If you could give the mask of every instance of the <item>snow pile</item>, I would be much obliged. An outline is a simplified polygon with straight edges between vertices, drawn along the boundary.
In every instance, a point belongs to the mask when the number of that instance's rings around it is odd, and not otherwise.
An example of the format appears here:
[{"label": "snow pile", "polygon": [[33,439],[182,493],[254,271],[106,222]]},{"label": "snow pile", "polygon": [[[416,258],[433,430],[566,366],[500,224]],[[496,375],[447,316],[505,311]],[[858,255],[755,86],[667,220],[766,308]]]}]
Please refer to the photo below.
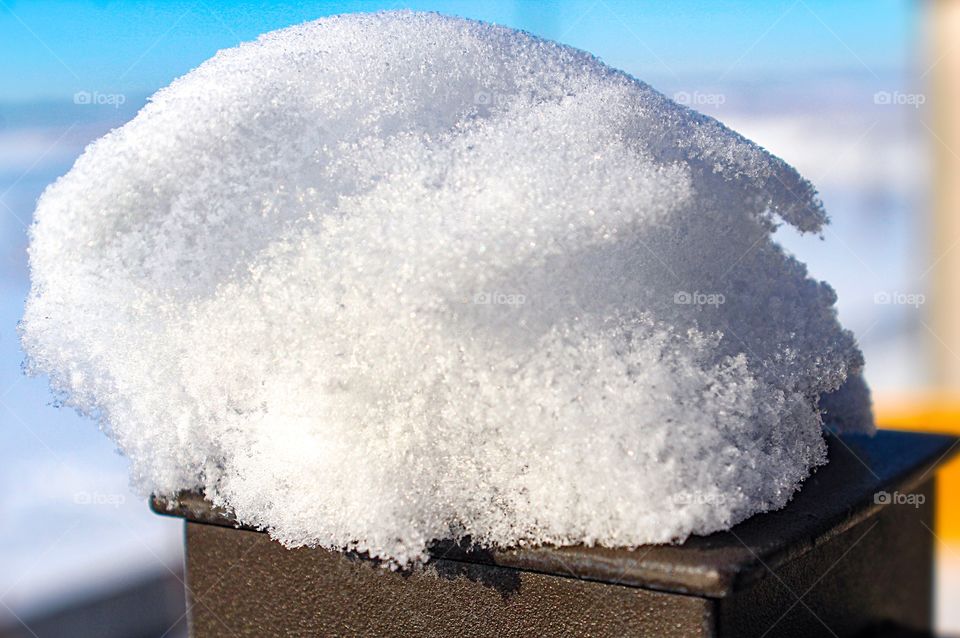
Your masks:
[{"label": "snow pile", "polygon": [[859,375],[862,359],[853,339],[835,320],[835,294],[770,239],[778,222],[815,232],[827,221],[812,187],[789,167],[717,122],[675,104],[639,81],[605,66],[587,54],[505,28],[429,14],[403,12],[330,18],[278,31],[218,55],[156,95],[134,120],[95,143],[39,200],[30,250],[33,285],[22,327],[29,372],[49,374],[61,400],[98,419],[131,461],[135,483],[160,494],[195,488],[286,544],[354,548],[401,563],[420,558],[431,539],[470,536],[481,544],[590,543],[619,546],[671,541],[728,527],[752,514],[783,506],[825,454],[820,397],[851,381],[835,403],[847,427],[870,429],[869,398]]}]

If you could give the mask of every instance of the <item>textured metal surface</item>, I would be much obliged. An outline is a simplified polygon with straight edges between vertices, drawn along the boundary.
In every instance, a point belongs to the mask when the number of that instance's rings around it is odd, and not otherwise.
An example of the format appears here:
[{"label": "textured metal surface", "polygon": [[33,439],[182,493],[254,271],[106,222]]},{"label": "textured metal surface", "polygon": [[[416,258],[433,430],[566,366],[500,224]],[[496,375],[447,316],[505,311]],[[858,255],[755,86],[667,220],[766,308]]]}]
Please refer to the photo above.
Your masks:
[{"label": "textured metal surface", "polygon": [[[643,547],[633,550],[575,546],[476,551],[462,544],[439,542],[432,548],[433,555],[470,563],[481,563],[541,573],[714,598],[730,596],[800,557],[877,514],[884,507],[874,501],[878,491],[907,493],[931,478],[933,469],[960,449],[954,437],[887,431],[882,431],[873,436],[828,437],[830,463],[809,478],[791,503],[782,510],[752,517],[729,532],[691,538],[681,545]],[[237,525],[227,512],[213,509],[199,495],[185,494],[174,500],[154,499],[153,506],[158,513],[179,516],[195,521],[233,527]]]},{"label": "textured metal surface", "polygon": [[914,487],[911,494],[924,496],[923,506],[898,505],[887,507],[795,559],[770,568],[763,577],[732,595],[719,600],[717,635],[742,638],[792,636],[864,636],[885,635],[877,626],[886,626],[887,630],[925,635],[931,628],[934,537],[930,530],[933,526],[934,479],[929,476],[922,485]]},{"label": "textured metal surface", "polygon": [[925,636],[930,624],[933,479],[928,479],[912,493],[925,497],[921,507],[891,505],[782,565],[771,568],[750,586],[722,598],[684,595],[442,558],[404,573],[392,572],[357,557],[320,549],[286,549],[259,532],[187,522],[187,557],[191,634],[197,638],[228,636],[576,636],[794,637],[837,636]]},{"label": "textured metal surface", "polygon": [[286,549],[259,533],[188,522],[187,537],[192,636],[199,638],[238,636],[468,636],[635,636],[664,638],[710,636],[715,623],[714,602],[710,600],[495,567],[438,559],[410,573],[392,572],[364,561],[326,550]]},{"label": "textured metal surface", "polygon": [[[679,546],[654,546],[631,550],[576,547],[481,551],[463,544],[438,543],[433,548],[434,559],[405,573],[390,572],[358,556],[320,549],[286,549],[261,532],[237,528],[229,513],[212,507],[197,495],[185,494],[173,500],[153,499],[156,511],[187,518],[187,559],[191,629],[194,636],[313,636],[317,635],[440,636],[512,636],[541,635],[737,637],[882,636],[926,636],[929,629],[932,580],[934,469],[960,447],[949,437],[881,431],[876,437],[830,438],[831,464],[817,472],[784,510],[757,516],[727,532],[690,540]],[[878,504],[877,492],[909,494],[914,504]]]}]

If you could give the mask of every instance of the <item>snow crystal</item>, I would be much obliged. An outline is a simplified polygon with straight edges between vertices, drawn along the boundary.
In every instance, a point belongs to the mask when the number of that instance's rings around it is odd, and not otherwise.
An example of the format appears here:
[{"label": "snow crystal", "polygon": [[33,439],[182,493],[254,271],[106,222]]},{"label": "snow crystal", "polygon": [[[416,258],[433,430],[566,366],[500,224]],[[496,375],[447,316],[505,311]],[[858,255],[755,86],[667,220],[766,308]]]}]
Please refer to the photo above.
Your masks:
[{"label": "snow crystal", "polygon": [[813,187],[789,166],[710,118],[695,113],[583,52],[502,27],[430,14],[399,12],[323,19],[271,33],[219,54],[156,95],[134,120],[96,142],[38,201],[30,248],[32,287],[21,331],[29,372],[47,374],[59,398],[98,420],[131,462],[134,483],[165,495],[193,488],[286,544],[358,549],[401,565],[422,558],[431,539],[468,537],[481,544],[578,543],[624,546],[675,541],[727,527],[756,513],[782,507],[813,469],[826,461],[823,431],[834,409],[845,428],[872,428],[860,351],[836,319],[834,292],[772,241],[778,223],[815,233],[827,220]]}]

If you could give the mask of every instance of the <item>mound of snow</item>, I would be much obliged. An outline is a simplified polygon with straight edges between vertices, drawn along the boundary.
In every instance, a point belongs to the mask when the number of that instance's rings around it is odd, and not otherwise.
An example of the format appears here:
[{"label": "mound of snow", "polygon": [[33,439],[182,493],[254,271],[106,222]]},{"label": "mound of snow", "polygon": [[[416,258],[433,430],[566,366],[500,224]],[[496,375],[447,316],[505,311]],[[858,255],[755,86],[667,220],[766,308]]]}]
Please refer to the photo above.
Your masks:
[{"label": "mound of snow", "polygon": [[779,222],[815,233],[827,220],[814,191],[792,168],[710,118],[695,113],[585,53],[505,28],[435,15],[403,12],[335,17],[284,29],[219,54],[159,93],[131,122],[91,145],[68,174],[47,189],[38,203],[30,248],[32,288],[21,330],[30,372],[48,374],[60,399],[97,419],[131,461],[134,483],[159,494],[195,488],[286,544],[360,549],[400,564],[421,558],[431,539],[469,536],[483,544],[579,543],[625,546],[673,541],[719,530],[761,511],[782,507],[815,466],[826,462],[821,398],[851,381],[833,402],[847,427],[872,428],[860,351],[836,320],[834,293],[771,240]]}]

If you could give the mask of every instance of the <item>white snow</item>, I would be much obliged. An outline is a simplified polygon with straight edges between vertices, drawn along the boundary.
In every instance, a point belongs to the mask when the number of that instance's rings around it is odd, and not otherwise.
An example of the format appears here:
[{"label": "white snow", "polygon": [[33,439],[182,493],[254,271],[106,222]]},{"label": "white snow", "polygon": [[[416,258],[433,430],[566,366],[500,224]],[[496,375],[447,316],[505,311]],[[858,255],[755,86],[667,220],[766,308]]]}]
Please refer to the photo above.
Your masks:
[{"label": "white snow", "polygon": [[198,490],[286,544],[358,549],[400,565],[423,557],[431,539],[469,536],[480,544],[580,543],[627,546],[673,541],[722,529],[758,512],[783,506],[814,467],[825,462],[822,407],[838,428],[873,428],[859,349],[836,319],[834,294],[770,238],[779,222],[814,233],[827,221],[812,186],[787,165],[711,119],[675,104],[649,87],[583,53],[509,29],[431,14],[400,12],[330,18],[285,29],[223,52],[157,94],[134,120],[90,146],[68,174],[49,187],[37,205],[30,249],[32,288],[21,330],[30,373],[47,373],[59,398],[98,420],[131,461],[133,482],[144,491]]}]

